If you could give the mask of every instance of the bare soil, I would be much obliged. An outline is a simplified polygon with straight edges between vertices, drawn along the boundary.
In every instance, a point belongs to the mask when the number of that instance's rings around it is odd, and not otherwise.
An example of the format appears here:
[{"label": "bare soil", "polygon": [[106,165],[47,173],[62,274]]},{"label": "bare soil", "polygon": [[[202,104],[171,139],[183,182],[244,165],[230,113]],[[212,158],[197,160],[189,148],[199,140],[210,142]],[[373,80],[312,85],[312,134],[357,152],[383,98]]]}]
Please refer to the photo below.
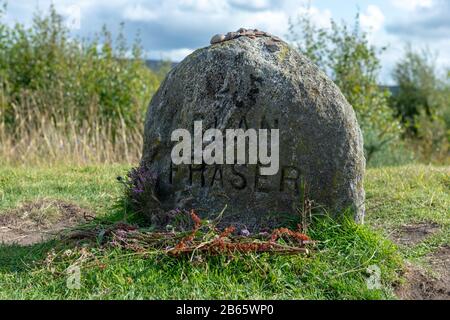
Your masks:
[{"label": "bare soil", "polygon": [[93,217],[93,213],[88,210],[71,203],[65,201],[45,199],[26,203],[17,208],[4,213],[0,213],[0,244],[27,246],[42,242],[53,238],[58,235],[61,231],[72,228],[81,223],[85,222]]},{"label": "bare soil", "polygon": [[442,248],[427,258],[427,261],[431,267],[432,271],[432,274],[416,266],[409,265],[404,275],[406,280],[404,284],[397,289],[396,293],[399,298],[405,300],[450,300],[450,247],[447,246]]},{"label": "bare soil", "polygon": [[439,225],[434,223],[421,223],[419,224],[405,225],[401,227],[401,229],[395,232],[392,236],[392,240],[398,245],[411,246],[415,245],[423,241],[428,237],[434,234],[440,230]]},{"label": "bare soil", "polygon": [[[424,260],[429,267],[429,270],[408,264],[404,273],[405,282],[396,289],[396,295],[403,300],[450,300],[450,246],[446,246],[439,249]],[[439,225],[432,223],[422,223],[411,225],[405,225],[396,232],[392,234],[391,238],[398,245],[410,247],[414,246],[425,240],[440,230]]]}]

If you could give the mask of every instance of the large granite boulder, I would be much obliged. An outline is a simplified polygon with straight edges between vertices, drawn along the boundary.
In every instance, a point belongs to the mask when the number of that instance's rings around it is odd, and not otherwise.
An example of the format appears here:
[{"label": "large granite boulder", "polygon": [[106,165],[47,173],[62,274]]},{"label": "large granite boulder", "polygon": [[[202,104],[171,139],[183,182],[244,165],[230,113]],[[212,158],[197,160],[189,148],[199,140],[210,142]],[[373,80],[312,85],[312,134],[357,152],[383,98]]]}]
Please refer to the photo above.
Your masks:
[{"label": "large granite boulder", "polygon": [[[363,187],[363,178],[365,167],[362,136],[354,111],[335,84],[309,60],[278,38],[262,32],[254,33],[245,29],[244,32],[214,37],[211,46],[197,50],[176,66],[168,75],[149,105],[145,126],[144,150],[141,165],[149,168],[157,174],[156,196],[164,210],[193,208],[204,217],[214,217],[227,207],[222,217],[223,221],[256,230],[281,224],[287,219],[298,214],[297,208],[302,207],[302,201],[307,198],[336,216],[352,212],[356,221],[363,222],[365,193]],[[171,141],[172,131],[182,128],[193,132],[194,122],[202,120],[204,132],[208,128],[227,129],[279,129],[279,172],[271,176],[261,175],[259,165],[239,165],[235,164],[211,165],[174,165],[170,155],[176,142]]]}]

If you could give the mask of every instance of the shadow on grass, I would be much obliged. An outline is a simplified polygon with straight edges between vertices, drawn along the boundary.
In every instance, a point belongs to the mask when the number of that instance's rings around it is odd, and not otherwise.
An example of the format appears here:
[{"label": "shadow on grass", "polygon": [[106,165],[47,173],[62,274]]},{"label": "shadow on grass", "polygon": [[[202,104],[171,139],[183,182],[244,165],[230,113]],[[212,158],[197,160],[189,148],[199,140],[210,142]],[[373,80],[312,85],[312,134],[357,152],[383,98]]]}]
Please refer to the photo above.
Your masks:
[{"label": "shadow on grass", "polygon": [[57,240],[52,240],[47,242],[27,246],[23,246],[15,244],[12,245],[0,244],[0,272],[23,272],[30,268],[33,264],[43,262],[46,258],[48,254],[57,244]]}]

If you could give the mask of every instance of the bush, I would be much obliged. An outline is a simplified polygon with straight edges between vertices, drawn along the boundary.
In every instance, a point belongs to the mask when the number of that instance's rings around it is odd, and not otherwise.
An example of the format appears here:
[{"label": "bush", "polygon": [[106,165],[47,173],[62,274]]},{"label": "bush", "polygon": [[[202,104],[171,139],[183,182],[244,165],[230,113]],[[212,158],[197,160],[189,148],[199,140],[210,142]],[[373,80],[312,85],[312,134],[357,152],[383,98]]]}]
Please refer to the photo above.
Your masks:
[{"label": "bush", "polygon": [[390,98],[390,104],[402,121],[406,139],[412,145],[421,161],[426,162],[446,163],[450,157],[450,83],[448,73],[446,78],[440,76],[436,69],[432,55],[428,51],[416,52],[409,46],[407,46],[405,55],[397,64],[393,73],[393,77],[399,88],[398,93]]},{"label": "bush", "polygon": [[[26,100],[40,94],[44,95],[46,102],[40,100],[33,107],[46,111],[53,100],[58,104],[57,114],[67,115],[73,113],[82,120],[94,114],[104,120],[112,120],[117,121],[121,119],[130,124],[136,119],[137,115],[142,116],[151,95],[159,85],[159,76],[145,67],[138,42],[134,45],[129,56],[129,50],[122,35],[119,36],[115,47],[108,30],[103,29],[101,35],[90,42],[76,40],[69,38],[68,31],[64,26],[62,20],[52,6],[48,15],[35,14],[32,27],[27,29],[18,23],[13,29],[2,24],[3,35],[0,39],[2,48],[0,69],[2,76],[2,87],[9,101],[6,111],[7,121],[13,124],[12,107],[24,107]],[[63,98],[64,103],[60,103]]]},{"label": "bush", "polygon": [[439,115],[434,115],[433,117],[429,117],[426,113],[422,112],[419,116],[414,117],[415,127],[418,131],[417,137],[409,137],[408,139],[422,163],[450,164],[450,127],[446,123],[444,117]]},{"label": "bush", "polygon": [[[90,41],[71,38],[61,18],[52,5],[48,14],[36,13],[31,27],[27,28],[20,24],[10,27],[1,20],[7,6],[3,6],[0,15],[0,129],[2,135],[2,144],[12,146],[38,141],[37,137],[46,136],[48,141],[41,141],[44,145],[49,144],[51,148],[58,140],[71,145],[69,149],[77,148],[83,142],[90,144],[80,157],[86,157],[86,153],[100,152],[109,142],[114,146],[120,143],[121,152],[128,147],[122,144],[139,144],[146,109],[151,97],[158,87],[165,70],[157,73],[146,67],[138,39],[131,48],[127,44],[121,31],[116,41],[105,28]],[[19,158],[25,155],[7,155],[2,157]],[[138,134],[140,137],[127,138],[132,134]],[[92,146],[92,140],[97,140],[96,144]],[[54,150],[47,150],[51,156]],[[115,152],[113,147],[109,152]],[[99,142],[103,138],[107,140]]]},{"label": "bush", "polygon": [[342,92],[356,112],[364,137],[365,150],[367,162],[370,164],[373,157],[376,153],[387,150],[389,144],[399,139],[400,135],[400,126],[388,104],[388,92],[380,88],[377,82],[380,66],[380,62],[378,56],[380,52],[368,43],[367,34],[360,29],[358,15],[352,29],[344,23],[338,24],[332,20],[330,29],[318,28],[313,25],[308,15],[299,17],[296,22],[290,22],[290,38],[295,46],[321,68],[329,74],[332,79],[340,88]]}]

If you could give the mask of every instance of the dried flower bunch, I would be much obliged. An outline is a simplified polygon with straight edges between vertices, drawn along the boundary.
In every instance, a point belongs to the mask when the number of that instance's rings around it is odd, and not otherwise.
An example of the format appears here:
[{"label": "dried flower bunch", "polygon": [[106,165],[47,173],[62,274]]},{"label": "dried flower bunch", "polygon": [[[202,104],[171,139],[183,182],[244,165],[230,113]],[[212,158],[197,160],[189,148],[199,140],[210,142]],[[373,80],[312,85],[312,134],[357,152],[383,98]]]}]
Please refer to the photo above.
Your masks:
[{"label": "dried flower bunch", "polygon": [[308,245],[314,244],[308,236],[298,231],[290,230],[286,228],[277,229],[271,233],[261,233],[257,235],[249,236],[235,235],[235,226],[229,226],[222,231],[217,228],[217,223],[200,219],[193,209],[189,214],[194,226],[192,230],[187,232],[157,232],[141,231],[137,227],[123,223],[116,224],[106,229],[99,228],[81,233],[74,233],[68,237],[74,239],[94,239],[98,242],[100,237],[102,246],[110,246],[130,250],[145,255],[156,251],[174,256],[203,254],[208,255],[218,255],[222,254],[231,255],[235,253],[263,253],[294,254],[309,254]]}]

